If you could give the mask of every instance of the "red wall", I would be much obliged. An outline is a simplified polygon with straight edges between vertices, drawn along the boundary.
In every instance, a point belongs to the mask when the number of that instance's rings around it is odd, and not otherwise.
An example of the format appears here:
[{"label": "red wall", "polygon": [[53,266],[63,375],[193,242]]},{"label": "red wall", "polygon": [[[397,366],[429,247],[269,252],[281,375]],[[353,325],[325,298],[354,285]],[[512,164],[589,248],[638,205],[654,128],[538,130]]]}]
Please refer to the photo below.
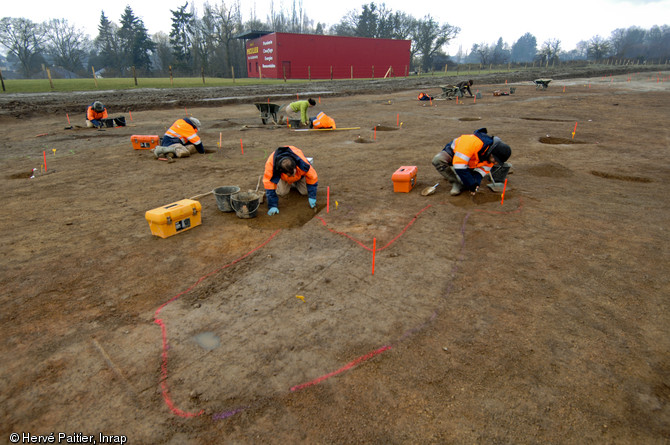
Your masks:
[{"label": "red wall", "polygon": [[249,77],[275,78],[280,79],[285,76],[289,79],[336,79],[351,78],[353,73],[353,78],[381,78],[385,76],[391,66],[389,76],[400,77],[408,75],[410,58],[410,40],[396,40],[302,34],[273,33],[247,42],[247,68]]}]

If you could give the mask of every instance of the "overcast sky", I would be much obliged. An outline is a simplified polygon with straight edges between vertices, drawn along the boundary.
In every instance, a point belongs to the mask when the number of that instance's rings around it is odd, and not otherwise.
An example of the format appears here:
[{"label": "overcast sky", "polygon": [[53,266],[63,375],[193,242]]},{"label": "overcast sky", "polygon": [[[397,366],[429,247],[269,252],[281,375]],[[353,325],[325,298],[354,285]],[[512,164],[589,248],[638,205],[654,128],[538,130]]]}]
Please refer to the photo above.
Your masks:
[{"label": "overcast sky", "polygon": [[[510,46],[527,31],[536,37],[538,48],[549,39],[559,39],[563,50],[573,50],[579,41],[588,40],[597,35],[608,39],[614,29],[636,26],[646,29],[670,23],[670,0],[584,0],[530,1],[510,0],[506,1],[478,0],[451,2],[388,0],[374,2],[378,5],[383,3],[393,12],[402,11],[416,18],[422,18],[429,14],[441,24],[447,23],[462,29],[459,34],[445,50],[450,55],[455,55],[460,47],[468,52],[474,43],[494,44],[500,36]],[[0,11],[1,17],[23,17],[39,23],[53,18],[64,18],[93,38],[97,36],[97,28],[102,10],[111,22],[118,23],[125,7],[129,5],[137,17],[142,19],[150,34],[162,31],[169,33],[171,25],[171,12],[184,4],[186,0],[166,0],[155,2],[134,0],[101,2],[92,2],[88,0],[35,0],[21,1],[11,0],[4,3]],[[330,2],[318,2],[314,0],[302,0],[302,8],[310,19],[330,26],[337,23],[351,10],[361,11],[361,0],[337,0]],[[265,21],[274,2],[274,10],[291,10],[293,4],[299,5],[301,0],[245,0],[240,3],[244,21],[248,20],[254,10],[257,18]],[[202,15],[203,0],[195,0],[188,3],[195,5],[198,16]],[[224,0],[224,5],[231,6],[235,0]],[[220,0],[209,0],[212,5],[220,4]],[[373,3],[363,0],[364,4]]]}]

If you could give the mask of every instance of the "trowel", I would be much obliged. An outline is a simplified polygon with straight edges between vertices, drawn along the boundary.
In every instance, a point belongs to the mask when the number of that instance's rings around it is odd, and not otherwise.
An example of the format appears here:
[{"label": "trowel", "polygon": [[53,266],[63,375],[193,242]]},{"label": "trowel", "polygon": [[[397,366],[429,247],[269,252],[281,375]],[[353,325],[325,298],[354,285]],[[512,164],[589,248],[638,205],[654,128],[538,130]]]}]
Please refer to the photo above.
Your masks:
[{"label": "trowel", "polygon": [[433,194],[434,192],[435,194],[436,189],[439,184],[440,183],[438,183],[433,186],[428,187],[424,189],[421,193],[422,196],[428,196]]}]

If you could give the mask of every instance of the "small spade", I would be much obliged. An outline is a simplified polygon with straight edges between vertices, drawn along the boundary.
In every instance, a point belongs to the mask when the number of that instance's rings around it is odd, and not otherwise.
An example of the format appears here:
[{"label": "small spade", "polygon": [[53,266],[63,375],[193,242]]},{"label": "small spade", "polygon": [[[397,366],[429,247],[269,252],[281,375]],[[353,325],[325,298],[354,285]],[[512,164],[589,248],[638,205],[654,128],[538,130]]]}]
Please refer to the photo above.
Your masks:
[{"label": "small spade", "polygon": [[428,196],[433,194],[434,193],[435,193],[437,186],[438,188],[439,183],[438,183],[433,186],[425,188],[421,193],[422,196]]}]

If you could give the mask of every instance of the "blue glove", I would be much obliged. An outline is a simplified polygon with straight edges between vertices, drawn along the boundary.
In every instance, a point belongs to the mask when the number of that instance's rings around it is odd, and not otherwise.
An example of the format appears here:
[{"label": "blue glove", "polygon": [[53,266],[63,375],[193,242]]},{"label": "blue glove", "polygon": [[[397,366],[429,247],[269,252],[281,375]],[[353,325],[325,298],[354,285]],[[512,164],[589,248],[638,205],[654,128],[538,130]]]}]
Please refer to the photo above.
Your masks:
[{"label": "blue glove", "polygon": [[272,207],[268,210],[267,214],[271,216],[279,213],[279,211],[277,207]]},{"label": "blue glove", "polygon": [[311,208],[315,208],[316,206],[316,199],[314,198],[308,198],[308,201]]}]

